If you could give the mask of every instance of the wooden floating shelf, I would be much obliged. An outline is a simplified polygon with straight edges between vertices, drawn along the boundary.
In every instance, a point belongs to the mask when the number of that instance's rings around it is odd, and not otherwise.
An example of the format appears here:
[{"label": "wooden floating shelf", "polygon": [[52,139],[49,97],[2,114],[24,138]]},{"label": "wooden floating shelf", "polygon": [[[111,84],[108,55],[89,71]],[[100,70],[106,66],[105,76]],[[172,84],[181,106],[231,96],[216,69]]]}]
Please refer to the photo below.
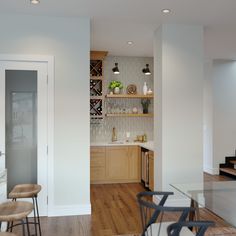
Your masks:
[{"label": "wooden floating shelf", "polygon": [[102,100],[104,98],[101,96],[90,96],[90,99],[97,99]]},{"label": "wooden floating shelf", "polygon": [[108,53],[107,51],[90,51],[90,60],[104,60]]},{"label": "wooden floating shelf", "polygon": [[90,76],[90,80],[103,80],[103,76]]},{"label": "wooden floating shelf", "polygon": [[126,113],[120,113],[114,114],[116,113],[112,114],[114,113],[110,114],[112,113],[107,113],[106,116],[109,117],[153,117],[153,113],[144,114],[142,113],[135,114],[131,113],[130,114]]},{"label": "wooden floating shelf", "polygon": [[105,117],[102,115],[90,115],[90,119],[103,119]]},{"label": "wooden floating shelf", "polygon": [[131,94],[133,95],[129,94],[108,94],[107,93],[106,98],[147,98],[151,99],[155,97],[152,95],[148,95],[134,94],[135,95]]}]

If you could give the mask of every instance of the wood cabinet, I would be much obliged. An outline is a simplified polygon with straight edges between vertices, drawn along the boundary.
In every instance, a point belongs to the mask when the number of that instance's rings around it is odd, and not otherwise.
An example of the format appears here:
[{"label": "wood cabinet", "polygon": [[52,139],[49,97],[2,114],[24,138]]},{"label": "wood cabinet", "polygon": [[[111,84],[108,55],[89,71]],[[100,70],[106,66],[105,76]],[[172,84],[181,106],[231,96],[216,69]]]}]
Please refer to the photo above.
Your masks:
[{"label": "wood cabinet", "polygon": [[153,151],[149,151],[149,189],[152,191],[154,191],[154,153]]},{"label": "wood cabinet", "polygon": [[106,175],[107,179],[111,180],[115,180],[128,179],[129,175],[129,164],[128,151],[128,147],[107,147],[106,150]]},{"label": "wood cabinet", "polygon": [[131,179],[135,181],[139,182],[141,178],[141,151],[139,146],[130,146],[128,150],[129,166],[129,179]]},{"label": "wood cabinet", "polygon": [[115,146],[111,147],[91,147],[91,183],[123,183],[140,182],[141,177],[140,149],[138,146]]},{"label": "wood cabinet", "polygon": [[106,155],[105,148],[103,147],[92,147],[90,151],[90,176],[91,182],[101,181],[105,179],[105,166],[106,162],[105,159]]}]

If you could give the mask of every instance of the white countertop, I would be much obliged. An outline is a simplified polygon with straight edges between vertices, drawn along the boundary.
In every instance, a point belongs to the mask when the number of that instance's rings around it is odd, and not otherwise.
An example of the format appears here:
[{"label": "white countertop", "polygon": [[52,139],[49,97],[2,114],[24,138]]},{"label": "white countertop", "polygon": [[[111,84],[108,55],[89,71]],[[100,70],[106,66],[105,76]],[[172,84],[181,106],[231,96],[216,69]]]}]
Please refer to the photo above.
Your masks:
[{"label": "white countertop", "polygon": [[90,144],[90,146],[130,146],[137,145],[152,151],[154,151],[154,143],[153,141],[143,142],[145,143],[141,142],[131,142],[120,141],[116,142],[95,142]]}]

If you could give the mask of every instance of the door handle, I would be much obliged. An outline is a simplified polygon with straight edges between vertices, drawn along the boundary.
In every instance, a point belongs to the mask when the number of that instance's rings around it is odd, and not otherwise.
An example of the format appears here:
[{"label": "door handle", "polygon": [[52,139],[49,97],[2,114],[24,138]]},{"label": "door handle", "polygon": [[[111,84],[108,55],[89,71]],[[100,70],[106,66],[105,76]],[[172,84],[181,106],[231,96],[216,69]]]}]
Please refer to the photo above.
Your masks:
[{"label": "door handle", "polygon": [[1,151],[0,152],[0,157],[5,155],[6,154]]}]

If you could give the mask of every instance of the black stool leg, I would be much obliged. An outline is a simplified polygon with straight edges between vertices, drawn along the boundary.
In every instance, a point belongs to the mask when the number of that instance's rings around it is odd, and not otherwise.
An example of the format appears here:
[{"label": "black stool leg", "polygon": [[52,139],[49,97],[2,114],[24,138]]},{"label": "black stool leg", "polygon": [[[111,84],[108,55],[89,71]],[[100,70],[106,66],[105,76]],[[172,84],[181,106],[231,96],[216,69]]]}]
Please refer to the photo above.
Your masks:
[{"label": "black stool leg", "polygon": [[[6,230],[8,233],[8,231],[10,227],[9,228],[10,223],[8,222],[7,221],[7,226]],[[1,231],[1,230],[0,229],[0,231]]]},{"label": "black stool leg", "polygon": [[37,227],[36,214],[36,208],[35,210],[36,206],[35,199],[34,196],[32,199],[34,207],[33,211],[34,215],[34,223],[35,231],[35,235],[37,236]]},{"label": "black stool leg", "polygon": [[35,196],[36,209],[37,213],[37,221],[39,228],[39,235],[41,236],[42,232],[41,234],[41,227],[39,213],[38,204],[37,200],[37,196]]},{"label": "black stool leg", "polygon": [[[15,222],[11,221],[10,224],[10,232],[12,232],[13,227],[13,223]],[[16,200],[16,198],[13,198],[12,201],[15,202]],[[9,228],[9,225],[8,226]]]},{"label": "black stool leg", "polygon": [[26,218],[27,232],[28,236],[30,236],[30,232],[29,225],[28,217],[26,217]]},{"label": "black stool leg", "polygon": [[6,231],[7,232],[12,232],[13,226],[13,221],[9,222],[7,222]]},{"label": "black stool leg", "polygon": [[25,224],[23,219],[21,220],[22,228],[22,232],[23,236],[27,236],[25,234],[25,225],[24,227]]}]

